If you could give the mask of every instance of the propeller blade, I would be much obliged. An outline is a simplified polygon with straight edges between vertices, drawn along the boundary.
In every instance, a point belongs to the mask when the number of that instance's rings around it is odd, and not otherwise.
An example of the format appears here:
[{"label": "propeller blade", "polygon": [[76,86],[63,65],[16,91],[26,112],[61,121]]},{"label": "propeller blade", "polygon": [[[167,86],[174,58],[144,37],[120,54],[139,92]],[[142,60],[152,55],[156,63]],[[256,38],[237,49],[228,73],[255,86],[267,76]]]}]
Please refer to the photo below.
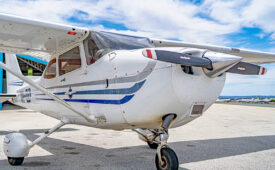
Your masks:
[{"label": "propeller blade", "polygon": [[196,57],[194,56],[176,52],[161,50],[149,49],[147,49],[143,51],[143,55],[146,57],[160,61],[168,62],[171,63],[184,65],[189,66],[201,67],[209,69],[212,69],[212,65],[210,60],[205,58]]},{"label": "propeller blade", "polygon": [[228,70],[227,71],[227,72],[232,73],[246,75],[264,75],[266,72],[267,71],[266,68],[256,65],[248,63],[242,62],[240,62]]}]

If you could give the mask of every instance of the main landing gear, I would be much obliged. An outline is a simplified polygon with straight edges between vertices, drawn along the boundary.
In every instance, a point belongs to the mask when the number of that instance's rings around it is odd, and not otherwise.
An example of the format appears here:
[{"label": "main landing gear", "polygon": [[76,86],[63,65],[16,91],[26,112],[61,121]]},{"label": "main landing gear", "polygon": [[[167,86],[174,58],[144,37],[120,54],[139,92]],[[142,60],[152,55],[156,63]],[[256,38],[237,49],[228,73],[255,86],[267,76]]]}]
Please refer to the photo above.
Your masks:
[{"label": "main landing gear", "polygon": [[168,129],[172,121],[175,117],[177,115],[171,114],[164,116],[162,125],[160,129],[152,130],[146,129],[148,130],[137,129],[133,130],[139,134],[140,139],[148,143],[148,146],[153,149],[157,149],[157,154],[156,152],[155,160],[156,168],[159,170],[177,170],[179,165],[177,156],[175,152],[170,148],[169,147],[167,143],[168,137],[169,139]]},{"label": "main landing gear", "polygon": [[32,147],[51,134],[56,131],[60,128],[66,124],[70,123],[69,122],[67,119],[63,119],[55,126],[46,132],[38,138],[32,142],[29,143],[25,135],[21,133],[11,133],[6,135],[4,139],[4,143],[3,147],[5,155],[8,157],[8,161],[10,165],[14,166],[21,165],[23,162],[25,157],[28,156],[29,152],[29,151]]}]

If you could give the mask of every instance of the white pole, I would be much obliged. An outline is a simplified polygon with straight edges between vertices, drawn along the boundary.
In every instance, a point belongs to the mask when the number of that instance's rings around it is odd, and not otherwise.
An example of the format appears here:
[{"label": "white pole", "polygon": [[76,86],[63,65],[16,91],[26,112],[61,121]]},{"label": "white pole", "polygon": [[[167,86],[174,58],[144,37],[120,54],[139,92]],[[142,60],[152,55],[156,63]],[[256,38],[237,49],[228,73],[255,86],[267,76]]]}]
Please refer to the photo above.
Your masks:
[{"label": "white pole", "polygon": [[24,76],[17,73],[11,69],[6,66],[3,62],[0,62],[0,67],[4,69],[20,79],[42,92],[44,93],[62,105],[71,110],[77,114],[81,116],[87,120],[87,121],[92,123],[96,123],[97,121],[94,115],[88,115],[85,113],[83,113],[78,110],[74,108],[62,99],[53,94],[46,89],[32,81],[32,80]]}]

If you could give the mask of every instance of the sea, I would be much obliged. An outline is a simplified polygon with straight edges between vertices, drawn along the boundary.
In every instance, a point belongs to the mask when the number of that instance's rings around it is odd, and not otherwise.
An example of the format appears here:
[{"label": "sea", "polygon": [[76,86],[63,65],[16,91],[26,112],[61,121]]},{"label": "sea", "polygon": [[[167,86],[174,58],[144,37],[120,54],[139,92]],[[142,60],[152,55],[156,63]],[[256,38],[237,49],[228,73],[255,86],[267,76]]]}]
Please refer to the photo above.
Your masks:
[{"label": "sea", "polygon": [[257,95],[259,96],[255,95],[256,96],[251,95],[253,96],[220,96],[219,99],[252,99],[252,98],[256,99],[257,98],[262,99],[269,98],[267,99],[274,98],[275,98],[275,96],[269,96]]}]

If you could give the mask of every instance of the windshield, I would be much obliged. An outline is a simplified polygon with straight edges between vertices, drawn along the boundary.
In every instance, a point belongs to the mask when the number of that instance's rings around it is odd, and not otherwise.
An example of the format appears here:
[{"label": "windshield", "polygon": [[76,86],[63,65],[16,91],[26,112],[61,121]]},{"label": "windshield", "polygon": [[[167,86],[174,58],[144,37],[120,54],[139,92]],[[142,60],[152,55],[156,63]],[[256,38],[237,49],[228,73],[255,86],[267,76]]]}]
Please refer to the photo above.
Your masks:
[{"label": "windshield", "polygon": [[87,64],[89,65],[92,64],[100,58],[107,53],[112,51],[115,50],[130,50],[146,48],[150,48],[154,47],[153,45],[148,38],[123,35],[111,33],[103,32],[99,32],[91,31],[90,37],[87,38],[84,42],[84,44],[86,55]]},{"label": "windshield", "polygon": [[137,37],[124,35],[111,33],[103,32],[98,32],[92,31],[91,33],[91,37],[94,41],[99,49],[99,50],[103,49],[112,50],[131,50],[135,49],[148,48],[153,47],[153,45],[148,38],[141,37]]}]

